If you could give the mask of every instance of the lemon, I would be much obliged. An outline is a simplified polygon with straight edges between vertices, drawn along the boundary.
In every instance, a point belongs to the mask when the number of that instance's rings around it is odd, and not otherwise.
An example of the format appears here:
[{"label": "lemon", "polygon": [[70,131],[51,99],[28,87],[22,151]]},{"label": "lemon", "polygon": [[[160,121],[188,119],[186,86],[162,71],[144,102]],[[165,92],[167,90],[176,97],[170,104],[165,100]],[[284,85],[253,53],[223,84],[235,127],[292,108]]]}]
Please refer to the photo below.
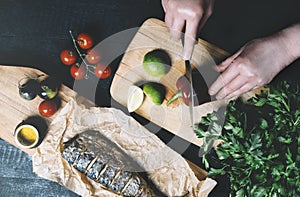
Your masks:
[{"label": "lemon", "polygon": [[143,62],[143,67],[147,74],[148,74],[155,77],[161,77],[163,76],[170,70],[171,60],[168,54],[164,51],[160,49],[156,49],[147,53],[144,57]]},{"label": "lemon", "polygon": [[140,87],[133,85],[129,87],[128,92],[127,106],[128,110],[130,113],[136,110],[141,106],[144,99],[144,95],[143,91]]}]

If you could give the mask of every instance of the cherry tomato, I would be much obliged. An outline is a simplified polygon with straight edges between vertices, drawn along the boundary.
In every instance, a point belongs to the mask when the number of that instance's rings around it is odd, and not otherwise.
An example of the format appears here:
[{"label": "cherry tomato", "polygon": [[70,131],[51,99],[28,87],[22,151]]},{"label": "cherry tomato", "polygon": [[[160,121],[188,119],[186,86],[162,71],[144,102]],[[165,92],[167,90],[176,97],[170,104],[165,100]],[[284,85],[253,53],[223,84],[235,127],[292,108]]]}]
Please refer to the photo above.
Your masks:
[{"label": "cherry tomato", "polygon": [[84,78],[86,74],[86,70],[84,66],[79,66],[81,65],[74,64],[70,69],[70,73],[73,78],[77,80],[80,80]]},{"label": "cherry tomato", "polygon": [[38,108],[39,109],[39,113],[43,116],[45,117],[49,117],[56,113],[57,109],[57,107],[56,103],[52,100],[45,100],[41,102]]},{"label": "cherry tomato", "polygon": [[111,68],[109,66],[105,66],[103,65],[98,63],[95,69],[94,68],[94,73],[96,77],[103,79],[108,78],[111,74]]},{"label": "cherry tomato", "polygon": [[83,49],[88,49],[92,47],[93,45],[93,40],[91,36],[85,33],[82,33],[78,35],[77,38],[77,42],[79,46]]},{"label": "cherry tomato", "polygon": [[75,63],[76,61],[76,55],[74,51],[70,50],[63,50],[60,55],[60,58],[63,64],[67,65],[71,65]]},{"label": "cherry tomato", "polygon": [[97,64],[100,60],[101,59],[100,55],[96,50],[92,49],[93,50],[89,49],[87,52],[86,60],[91,64]]}]

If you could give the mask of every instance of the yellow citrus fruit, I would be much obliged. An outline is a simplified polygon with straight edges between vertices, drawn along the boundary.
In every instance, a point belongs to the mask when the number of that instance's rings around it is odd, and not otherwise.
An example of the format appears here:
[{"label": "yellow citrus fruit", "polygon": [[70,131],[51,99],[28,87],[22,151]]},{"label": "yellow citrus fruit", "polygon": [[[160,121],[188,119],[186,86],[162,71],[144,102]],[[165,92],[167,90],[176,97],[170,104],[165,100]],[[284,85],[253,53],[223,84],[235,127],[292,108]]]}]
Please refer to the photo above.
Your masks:
[{"label": "yellow citrus fruit", "polygon": [[128,92],[127,106],[128,110],[130,113],[138,109],[142,104],[144,99],[144,95],[143,91],[140,87],[133,85],[129,87]]}]

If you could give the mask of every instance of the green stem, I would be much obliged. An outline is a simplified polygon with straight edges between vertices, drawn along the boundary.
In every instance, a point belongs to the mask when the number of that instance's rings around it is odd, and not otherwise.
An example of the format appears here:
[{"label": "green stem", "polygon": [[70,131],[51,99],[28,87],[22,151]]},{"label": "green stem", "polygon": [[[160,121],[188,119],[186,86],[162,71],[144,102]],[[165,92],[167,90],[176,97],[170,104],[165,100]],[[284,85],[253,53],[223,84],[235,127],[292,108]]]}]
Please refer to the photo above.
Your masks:
[{"label": "green stem", "polygon": [[288,112],[290,112],[290,110],[289,105],[288,105],[283,97],[280,98],[282,98],[282,102]]},{"label": "green stem", "polygon": [[170,98],[166,104],[167,104],[167,107],[169,105],[174,101],[180,97],[182,97],[182,91],[180,88],[177,93]]},{"label": "green stem", "polygon": [[73,35],[71,30],[69,30],[69,33],[72,39],[73,43],[75,49],[82,61],[85,65],[87,70],[89,70],[89,67],[92,67],[95,68],[89,64],[88,65],[88,61],[87,63],[84,58],[83,57],[83,56],[77,46],[76,40]]},{"label": "green stem", "polygon": [[294,126],[297,126],[300,120],[300,117],[298,117],[294,123]]},{"label": "green stem", "polygon": [[41,77],[46,76],[43,74],[38,75],[34,77],[33,77],[29,75],[25,74],[25,77],[21,78],[18,82],[18,88],[22,88],[24,84],[20,83],[23,81],[27,79],[30,79],[37,80]]}]

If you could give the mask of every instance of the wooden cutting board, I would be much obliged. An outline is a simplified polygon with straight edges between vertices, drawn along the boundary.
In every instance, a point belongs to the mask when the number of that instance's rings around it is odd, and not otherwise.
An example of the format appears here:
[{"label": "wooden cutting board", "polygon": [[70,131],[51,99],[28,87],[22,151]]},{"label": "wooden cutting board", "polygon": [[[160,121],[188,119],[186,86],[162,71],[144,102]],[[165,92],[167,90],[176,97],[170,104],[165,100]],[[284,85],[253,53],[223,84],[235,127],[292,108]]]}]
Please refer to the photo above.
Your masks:
[{"label": "wooden cutting board", "polygon": [[[127,95],[129,86],[147,81],[154,81],[162,84],[167,88],[166,98],[163,104],[159,106],[153,104],[149,98],[146,98],[141,106],[134,112],[151,121],[174,134],[198,146],[202,145],[202,140],[196,137],[192,129],[191,124],[188,106],[184,105],[183,102],[178,101],[172,105],[166,107],[166,102],[171,96],[177,92],[176,81],[185,71],[184,62],[181,56],[182,52],[182,47],[181,40],[176,40],[171,37],[169,30],[162,21],[155,19],[147,19],[139,29],[130,44],[122,59],[119,67],[113,80],[110,91],[113,98],[123,106],[127,106]],[[194,67],[199,70],[208,86],[220,75],[212,67],[230,54],[203,40],[199,39],[199,42],[196,44],[191,62]],[[170,56],[172,62],[171,69],[166,75],[160,78],[151,77],[143,69],[142,63],[145,53],[155,49],[161,49],[167,52]],[[214,101],[195,107],[195,120],[199,122],[201,117],[217,109],[221,106],[227,103],[224,101]]]},{"label": "wooden cutting board", "polygon": [[[13,145],[32,156],[34,152],[34,149],[23,149],[17,146],[14,140],[13,133],[17,125],[29,117],[40,116],[39,114],[38,107],[42,100],[38,95],[34,100],[28,101],[24,99],[19,96],[18,87],[18,81],[23,78],[27,75],[32,77],[43,74],[47,76],[45,73],[36,69],[24,67],[10,66],[0,66],[0,72],[1,76],[0,81],[0,122],[0,138],[8,142]],[[62,85],[58,95],[61,99],[61,105],[60,109],[72,98],[78,102],[89,106],[95,105],[90,101],[79,95],[74,91],[66,86]],[[52,117],[43,119],[48,126],[58,113],[57,111]]]}]

